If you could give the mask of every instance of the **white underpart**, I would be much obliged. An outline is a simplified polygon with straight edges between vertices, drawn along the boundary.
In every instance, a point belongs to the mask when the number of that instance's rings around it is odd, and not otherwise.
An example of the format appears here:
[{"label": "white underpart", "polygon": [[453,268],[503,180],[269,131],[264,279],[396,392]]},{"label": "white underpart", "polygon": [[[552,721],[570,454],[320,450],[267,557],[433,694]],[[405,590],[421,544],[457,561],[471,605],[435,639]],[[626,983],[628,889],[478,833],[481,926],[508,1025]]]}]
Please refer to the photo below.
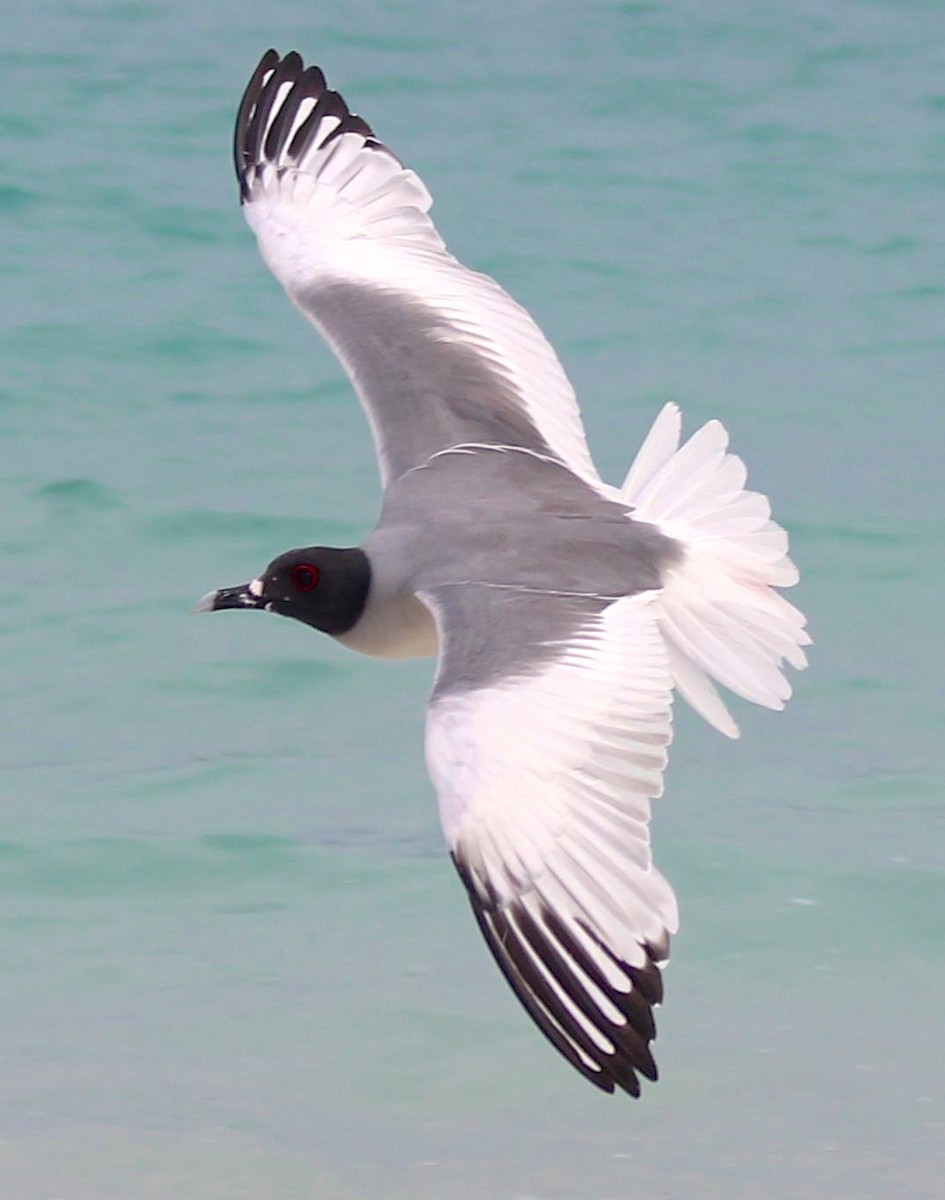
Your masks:
[{"label": "white underpart", "polygon": [[337,636],[337,640],[349,649],[371,656],[394,659],[435,656],[439,649],[436,627],[428,608],[412,593],[401,591],[382,596],[372,587],[365,609],[355,626],[348,632]]},{"label": "white underpart", "polygon": [[[616,957],[637,968],[647,963],[646,943],[658,944],[678,928],[678,913],[673,891],[652,863],[649,834],[650,801],[661,794],[671,727],[672,679],[666,643],[660,631],[659,593],[649,592],[616,601],[564,648],[560,660],[532,675],[501,680],[478,690],[449,692],[433,700],[428,713],[426,747],[428,767],[438,793],[441,822],[450,847],[461,854],[477,886],[506,903],[522,905],[576,972],[584,988],[618,1025],[625,1022],[546,925],[544,907],[558,916],[615,990],[630,993],[633,981],[596,943],[597,937]],[[570,1013],[605,1052],[602,1033],[562,994],[549,971],[540,967]]]},{"label": "white underpart", "polygon": [[634,508],[633,518],[653,524],[681,545],[685,557],[666,572],[658,622],[667,642],[675,685],[688,701],[706,720],[729,737],[738,737],[738,728],[713,685],[713,679],[746,699],[779,710],[792,693],[781,666],[785,661],[797,669],[807,665],[802,647],[810,643],[803,615],[773,589],[794,585],[799,575],[788,555],[786,531],[770,519],[770,505],[765,496],[745,489],[746,471],[742,460],[728,452],[728,435],[719,421],[709,421],[679,449],[681,422],[676,404],[664,406],[639,452],[622,487],[622,498]]},{"label": "white underpart", "polygon": [[[554,352],[528,313],[508,296],[491,278],[464,268],[446,249],[428,214],[433,200],[420,179],[383,148],[368,148],[362,135],[349,131],[328,144],[313,145],[300,162],[287,158],[265,166],[253,183],[243,212],[257,236],[263,259],[304,314],[320,329],[347,368],[346,338],[330,338],[317,317],[317,293],[339,282],[421,302],[435,313],[432,327],[443,340],[454,340],[476,351],[510,382],[523,408],[554,454],[580,476],[607,495],[612,493],[600,480],[589,453],[575,395]],[[383,482],[389,482],[389,462],[372,420]],[[370,422],[373,401],[353,378]],[[277,100],[268,119],[274,121],[282,104]],[[307,108],[303,105],[293,127],[298,127]],[[338,122],[326,118],[325,134]]]}]

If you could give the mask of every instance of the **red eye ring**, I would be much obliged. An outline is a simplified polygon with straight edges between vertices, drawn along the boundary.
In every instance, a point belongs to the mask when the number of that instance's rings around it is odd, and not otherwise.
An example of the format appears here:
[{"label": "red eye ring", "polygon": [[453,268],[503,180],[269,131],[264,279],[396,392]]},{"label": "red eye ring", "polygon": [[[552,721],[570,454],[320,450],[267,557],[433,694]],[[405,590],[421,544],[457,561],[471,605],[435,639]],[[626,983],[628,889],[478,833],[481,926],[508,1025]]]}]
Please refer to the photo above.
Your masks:
[{"label": "red eye ring", "polygon": [[319,584],[320,571],[316,566],[306,563],[294,565],[290,572],[290,578],[295,588],[301,592],[308,592],[312,590]]}]

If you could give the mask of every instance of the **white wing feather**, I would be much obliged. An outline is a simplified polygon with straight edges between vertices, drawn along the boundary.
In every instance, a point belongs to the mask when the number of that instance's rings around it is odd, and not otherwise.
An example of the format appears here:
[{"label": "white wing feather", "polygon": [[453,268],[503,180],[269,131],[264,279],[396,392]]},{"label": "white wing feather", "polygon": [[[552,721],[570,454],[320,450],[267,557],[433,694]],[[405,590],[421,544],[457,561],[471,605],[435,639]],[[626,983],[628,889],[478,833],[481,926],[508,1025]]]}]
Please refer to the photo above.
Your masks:
[{"label": "white wing feather", "polygon": [[596,618],[553,665],[523,677],[500,681],[478,690],[434,694],[428,716],[426,748],[429,770],[438,792],[443,829],[494,954],[541,1028],[589,1079],[610,1091],[616,1083],[636,1093],[635,1070],[656,1077],[646,1043],[653,1034],[649,1007],[660,997],[657,964],[667,957],[668,936],[676,931],[679,917],[673,892],[651,861],[649,832],[650,800],[660,794],[671,731],[671,673],[666,647],[659,629],[657,593],[643,593],[615,602]]},{"label": "white wing feather", "polygon": [[[379,432],[375,396],[356,355],[361,328],[329,326],[328,314],[333,288],[340,284],[389,298],[398,296],[405,309],[422,303],[438,339],[470,349],[509,383],[522,409],[554,454],[594,486],[602,486],[590,457],[575,395],[555,354],[529,314],[488,277],[466,269],[448,253],[429,216],[431,196],[419,178],[367,132],[337,132],[339,118],[328,115],[300,157],[291,153],[292,141],[315,102],[303,101],[283,137],[268,142],[268,134],[288,100],[302,63],[295,56],[264,58],[244,102],[247,123],[252,113],[251,95],[259,97],[274,72],[292,60],[293,74],[276,91],[259,136],[255,161],[242,161],[236,148],[246,219],[257,236],[263,258],[298,307],[324,335],[350,374],[374,429],[383,480],[391,480],[390,452]],[[282,146],[273,156],[269,152],[277,140]]]}]

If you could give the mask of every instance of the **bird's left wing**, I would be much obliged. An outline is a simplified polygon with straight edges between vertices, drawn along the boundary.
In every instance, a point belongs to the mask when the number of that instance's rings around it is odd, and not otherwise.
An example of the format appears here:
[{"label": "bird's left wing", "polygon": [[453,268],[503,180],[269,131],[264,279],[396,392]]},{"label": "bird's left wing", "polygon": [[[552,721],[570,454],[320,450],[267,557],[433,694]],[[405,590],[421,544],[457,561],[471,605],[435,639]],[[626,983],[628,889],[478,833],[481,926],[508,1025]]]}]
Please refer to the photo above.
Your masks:
[{"label": "bird's left wing", "polygon": [[540,1029],[572,1065],[599,1088],[640,1094],[638,1075],[657,1078],[648,1042],[655,1036],[652,1008],[662,997],[660,965],[668,956],[668,937],[678,928],[674,893],[652,863],[648,827],[651,799],[659,795],[671,731],[671,674],[667,649],[659,630],[655,591],[621,598],[552,594],[477,584],[455,584],[420,593],[436,619],[442,649],[438,674],[428,712],[426,752],[445,834],[480,927],[501,970]]},{"label": "bird's left wing", "polygon": [[244,212],[258,239],[262,256],[300,310],[322,332],[350,375],[371,425],[384,485],[453,444],[482,443],[519,446],[555,457],[598,489],[604,488],[590,458],[575,396],[556,355],[530,316],[487,276],[466,269],[448,253],[428,214],[432,199],[423,182],[377,139],[365,121],[351,112],[317,67],[304,67],[298,54],[267,52],[250,81],[237,117],[234,150]]}]

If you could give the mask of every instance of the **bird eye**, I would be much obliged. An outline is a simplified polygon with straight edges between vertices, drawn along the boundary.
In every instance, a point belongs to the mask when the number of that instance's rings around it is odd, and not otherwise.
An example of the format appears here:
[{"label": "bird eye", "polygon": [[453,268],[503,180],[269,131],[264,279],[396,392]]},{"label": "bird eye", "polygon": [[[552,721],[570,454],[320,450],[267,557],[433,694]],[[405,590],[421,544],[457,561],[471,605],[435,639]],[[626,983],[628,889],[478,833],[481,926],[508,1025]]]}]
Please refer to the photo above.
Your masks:
[{"label": "bird eye", "polygon": [[320,573],[318,568],[309,564],[298,564],[291,569],[290,578],[297,591],[306,592],[313,590],[318,583]]}]

